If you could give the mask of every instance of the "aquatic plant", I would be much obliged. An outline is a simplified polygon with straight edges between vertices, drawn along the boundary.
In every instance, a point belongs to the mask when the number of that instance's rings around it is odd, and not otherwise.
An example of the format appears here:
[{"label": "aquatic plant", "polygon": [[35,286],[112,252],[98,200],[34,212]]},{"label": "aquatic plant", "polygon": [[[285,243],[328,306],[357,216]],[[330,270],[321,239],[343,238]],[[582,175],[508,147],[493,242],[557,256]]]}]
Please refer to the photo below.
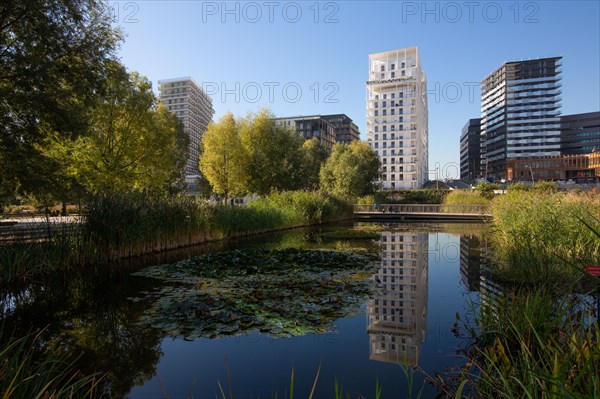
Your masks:
[{"label": "aquatic plant", "polygon": [[130,298],[135,301],[149,299],[153,304],[140,320],[173,336],[191,339],[202,337],[213,338],[256,330],[278,337],[286,337],[331,331],[335,320],[356,313],[373,288],[372,273],[377,267],[377,256],[372,254],[357,254],[344,252],[289,249],[279,250],[238,250],[201,256],[168,265],[153,266],[133,274],[158,279],[165,283],[161,288],[140,298]]}]

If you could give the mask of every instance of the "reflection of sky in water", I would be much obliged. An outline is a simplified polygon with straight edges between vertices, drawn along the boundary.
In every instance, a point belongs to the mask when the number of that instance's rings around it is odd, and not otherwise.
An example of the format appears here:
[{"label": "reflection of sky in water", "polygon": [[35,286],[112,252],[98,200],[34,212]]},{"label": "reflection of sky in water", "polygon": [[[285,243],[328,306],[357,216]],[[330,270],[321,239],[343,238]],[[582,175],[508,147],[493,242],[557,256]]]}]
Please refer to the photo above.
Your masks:
[{"label": "reflection of sky in water", "polygon": [[[321,361],[322,365],[315,397],[333,397],[335,380],[348,393],[374,396],[376,380],[383,386],[383,398],[403,397],[406,390],[406,379],[397,363],[405,361],[417,364],[431,376],[456,363],[454,357],[457,343],[451,331],[458,311],[462,318],[470,309],[466,302],[470,295],[465,284],[468,280],[464,274],[475,273],[463,263],[474,260],[479,242],[465,240],[454,234],[395,231],[387,229],[382,235],[379,245],[382,254],[381,265],[376,277],[382,282],[376,295],[365,304],[363,315],[337,320],[337,332],[286,339],[273,339],[255,332],[243,336],[211,340],[201,339],[192,342],[168,338],[163,340],[162,348],[164,355],[157,366],[157,372],[170,397],[184,397],[191,391],[195,397],[220,397],[217,381],[228,391],[225,358],[230,368],[234,397],[273,397],[276,391],[282,398],[290,384],[290,375],[293,367],[295,375],[295,396],[307,397]],[[155,378],[131,391],[131,398],[151,398],[163,396],[159,382]],[[426,384],[423,397],[433,396],[435,389]],[[423,375],[415,374],[415,385],[419,391]],[[472,247],[470,258],[463,256]],[[464,270],[461,283],[461,265]]]}]

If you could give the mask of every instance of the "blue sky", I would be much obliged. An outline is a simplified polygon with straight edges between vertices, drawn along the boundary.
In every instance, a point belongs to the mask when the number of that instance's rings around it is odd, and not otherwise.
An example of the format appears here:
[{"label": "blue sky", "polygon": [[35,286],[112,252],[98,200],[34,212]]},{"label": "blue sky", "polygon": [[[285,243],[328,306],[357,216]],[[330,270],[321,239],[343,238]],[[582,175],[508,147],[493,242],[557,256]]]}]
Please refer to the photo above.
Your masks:
[{"label": "blue sky", "polygon": [[479,81],[506,61],[555,56],[563,56],[562,114],[600,111],[600,1],[456,1],[445,2],[399,1],[258,1],[254,2],[190,1],[121,1],[108,3],[114,11],[114,18],[127,36],[119,54],[126,66],[147,76],[157,88],[157,80],[190,75],[212,95],[216,119],[228,111],[241,116],[267,106],[278,116],[341,113],[349,115],[361,129],[361,137],[365,140],[365,84],[368,74],[368,54],[405,47],[418,46],[428,79],[429,103],[429,164],[432,171],[438,163],[444,177],[455,177],[459,156],[459,135],[466,121],[480,115]]}]

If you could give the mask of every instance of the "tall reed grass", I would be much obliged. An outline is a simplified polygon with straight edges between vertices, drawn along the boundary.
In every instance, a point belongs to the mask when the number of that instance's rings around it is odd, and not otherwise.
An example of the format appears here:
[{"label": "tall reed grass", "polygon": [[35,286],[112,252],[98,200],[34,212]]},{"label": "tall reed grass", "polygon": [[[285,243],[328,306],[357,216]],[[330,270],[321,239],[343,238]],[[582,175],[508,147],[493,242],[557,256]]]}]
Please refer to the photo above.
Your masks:
[{"label": "tall reed grass", "polygon": [[351,206],[335,198],[322,193],[298,191],[294,192],[280,192],[255,200],[243,207],[212,205],[194,197],[163,197],[137,192],[95,196],[86,203],[84,218],[77,230],[70,229],[62,231],[58,228],[51,228],[46,239],[40,241],[22,240],[0,245],[0,285],[30,280],[34,277],[60,270],[93,264],[103,264],[120,259],[222,239],[241,236],[284,228],[318,223],[337,218],[351,217]]},{"label": "tall reed grass", "polygon": [[584,266],[592,264],[600,264],[600,238],[597,234],[600,229],[600,197],[594,194],[574,193],[559,193],[517,190],[495,198],[492,203],[492,208],[494,231],[492,237],[498,262],[496,272],[502,278],[530,285],[551,284],[571,287],[585,279]]},{"label": "tall reed grass", "polygon": [[97,397],[99,378],[93,375],[85,376],[77,372],[71,359],[64,353],[54,353],[45,351],[41,357],[37,355],[44,346],[39,334],[30,334],[17,338],[13,336],[3,337],[0,326],[0,341],[2,345],[0,349],[0,394],[3,399],[14,398],[30,398],[34,399],[59,398],[93,398]]},{"label": "tall reed grass", "polygon": [[[600,398],[600,325],[594,322],[590,323],[588,309],[577,296],[569,295],[556,296],[543,287],[532,291],[527,287],[503,297],[496,298],[494,303],[482,304],[479,317],[476,321],[476,329],[472,329],[473,345],[468,353],[468,362],[458,380],[463,387],[466,382],[476,397],[513,398]],[[454,396],[452,390],[445,389],[447,394]]]}]

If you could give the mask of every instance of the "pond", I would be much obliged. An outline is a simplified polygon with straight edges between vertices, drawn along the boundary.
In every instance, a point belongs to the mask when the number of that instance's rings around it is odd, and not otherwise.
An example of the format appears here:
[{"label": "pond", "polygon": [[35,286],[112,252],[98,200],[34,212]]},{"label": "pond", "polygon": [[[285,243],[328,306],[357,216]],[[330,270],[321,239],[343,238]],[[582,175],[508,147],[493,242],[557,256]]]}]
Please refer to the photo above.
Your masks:
[{"label": "pond", "polygon": [[409,397],[411,384],[414,398],[422,387],[424,397],[434,397],[437,389],[425,381],[462,364],[458,351],[462,345],[454,333],[457,324],[468,322],[479,302],[494,290],[481,272],[487,250],[482,240],[483,225],[376,224],[347,224],[286,231],[240,241],[201,246],[140,259],[111,270],[67,278],[63,276],[33,286],[4,300],[4,325],[24,331],[41,327],[45,345],[78,354],[82,370],[107,372],[102,386],[111,397],[145,398],[222,397],[220,385],[227,397],[258,398],[288,397],[292,379],[295,397],[308,397],[317,378],[314,398],[334,397],[335,386],[354,397],[374,397],[379,386],[382,398]]}]

